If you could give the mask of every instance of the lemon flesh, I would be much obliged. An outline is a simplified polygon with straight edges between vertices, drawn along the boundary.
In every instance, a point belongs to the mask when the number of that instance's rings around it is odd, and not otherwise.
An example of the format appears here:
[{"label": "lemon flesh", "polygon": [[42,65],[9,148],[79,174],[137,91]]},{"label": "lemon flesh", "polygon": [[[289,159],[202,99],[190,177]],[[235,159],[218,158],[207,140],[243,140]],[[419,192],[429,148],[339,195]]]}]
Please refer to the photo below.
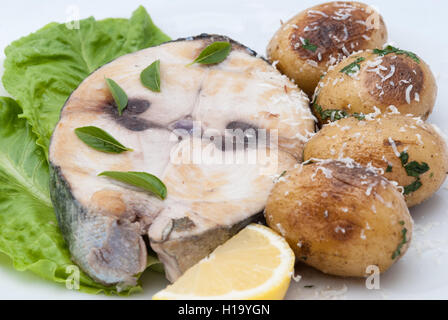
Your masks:
[{"label": "lemon flesh", "polygon": [[152,299],[267,299],[272,300],[283,299],[288,288],[293,271],[295,258],[293,253],[286,241],[271,229],[257,224],[251,224],[225,243],[214,250],[212,254],[189,269],[173,284],[154,295]]}]

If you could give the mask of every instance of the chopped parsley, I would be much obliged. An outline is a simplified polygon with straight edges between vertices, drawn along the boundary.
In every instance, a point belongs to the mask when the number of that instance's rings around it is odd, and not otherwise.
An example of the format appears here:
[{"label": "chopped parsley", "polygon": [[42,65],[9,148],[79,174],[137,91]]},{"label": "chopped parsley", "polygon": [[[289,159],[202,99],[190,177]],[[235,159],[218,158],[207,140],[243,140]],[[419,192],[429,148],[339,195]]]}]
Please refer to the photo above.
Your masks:
[{"label": "chopped parsley", "polygon": [[321,119],[323,121],[330,119],[330,121],[336,121],[349,117],[353,117],[359,120],[364,120],[366,115],[358,113],[350,114],[343,110],[333,109],[324,109],[319,105],[315,103],[314,102],[313,107],[313,108],[315,112]]},{"label": "chopped parsley", "polygon": [[409,185],[404,187],[404,195],[408,195],[416,191],[422,187],[422,184],[420,176],[430,170],[430,168],[428,164],[424,162],[420,163],[416,161],[409,162],[409,155],[407,151],[403,151],[400,155],[399,159],[400,158],[402,165],[406,171],[407,175],[411,177],[415,177],[417,179]]},{"label": "chopped parsley", "polygon": [[315,163],[312,159],[310,159],[302,163],[303,166],[309,165]]},{"label": "chopped parsley", "polygon": [[377,55],[384,56],[393,53],[399,55],[403,55],[403,54],[414,60],[415,62],[420,63],[420,59],[417,56],[417,55],[409,51],[401,50],[400,49],[389,45],[384,49],[374,49],[373,52],[375,54],[379,54]]},{"label": "chopped parsley", "polygon": [[[391,258],[394,260],[401,255],[401,250],[404,244],[405,245],[407,242],[407,237],[406,239],[407,229],[405,228],[403,228],[401,234],[402,232],[402,239],[400,243],[398,245],[396,249],[393,253]],[[401,222],[400,223],[401,225]]]},{"label": "chopped parsley", "polygon": [[422,182],[420,178],[421,175],[429,171],[429,165],[425,162],[419,163],[416,161],[409,162],[409,155],[407,151],[403,151],[400,156],[401,163],[406,172],[409,177],[414,177],[415,181],[409,185],[404,187],[403,195],[408,195],[416,191],[422,187]]},{"label": "chopped parsley", "polygon": [[421,188],[422,184],[420,178],[417,178],[413,183],[409,185],[404,187],[404,191],[403,193],[404,195],[408,195],[416,191]]},{"label": "chopped parsley", "polygon": [[274,183],[276,183],[280,182],[282,177],[284,177],[287,172],[286,170],[282,172],[274,181]]},{"label": "chopped parsley", "polygon": [[325,110],[319,105],[314,103],[313,107],[315,111],[320,117],[322,121],[325,121],[329,119],[332,121],[336,121],[347,117],[348,116],[347,112],[343,111],[344,110],[330,109],[325,109]]},{"label": "chopped parsley", "polygon": [[406,152],[408,151],[403,151],[400,155],[399,157],[403,166],[404,166],[408,163],[409,157],[408,153]]},{"label": "chopped parsley", "polygon": [[428,164],[424,162],[420,163],[419,163],[415,161],[408,163],[405,167],[405,169],[407,173],[408,176],[416,177],[417,178],[422,174],[427,173],[425,172],[429,171],[429,167]]},{"label": "chopped parsley", "polygon": [[302,47],[307,50],[314,52],[316,52],[317,48],[318,48],[317,45],[312,44],[308,39],[303,39],[302,43]]},{"label": "chopped parsley", "polygon": [[358,57],[355,61],[343,68],[340,72],[349,75],[355,74],[356,72],[360,71],[361,68],[360,63],[364,61],[366,59],[363,57]]},{"label": "chopped parsley", "polygon": [[365,115],[361,113],[355,113],[351,115],[353,117],[359,120],[365,120]]}]

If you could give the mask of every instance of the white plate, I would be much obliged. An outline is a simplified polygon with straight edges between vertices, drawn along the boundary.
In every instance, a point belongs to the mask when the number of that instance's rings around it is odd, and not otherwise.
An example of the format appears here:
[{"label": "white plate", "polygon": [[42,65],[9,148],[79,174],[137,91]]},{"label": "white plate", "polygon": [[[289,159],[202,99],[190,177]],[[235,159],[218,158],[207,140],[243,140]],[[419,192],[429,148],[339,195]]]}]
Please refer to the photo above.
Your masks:
[{"label": "white plate", "polygon": [[[66,22],[70,8],[75,2],[82,18],[93,15],[99,19],[109,17],[128,17],[140,4],[144,5],[157,25],[173,38],[188,36],[205,32],[225,34],[263,54],[270,38],[280,25],[280,19],[285,21],[303,9],[324,1],[302,0],[278,0],[274,1],[248,0],[205,1],[195,0],[188,1],[176,0],[143,1],[139,0],[114,1],[106,0],[80,0],[76,1],[46,0],[37,1],[15,0],[2,3],[0,13],[0,48],[4,48],[12,41],[35,30],[52,21]],[[407,255],[381,277],[381,290],[366,290],[364,280],[330,277],[306,267],[299,267],[297,271],[303,276],[299,283],[293,282],[287,294],[288,299],[305,298],[393,299],[448,299],[448,274],[446,270],[448,263],[448,218],[446,213],[448,206],[448,191],[445,186],[429,201],[411,211],[416,223],[415,235]],[[448,22],[445,16],[448,2],[440,0],[368,0],[382,13],[388,27],[390,40],[402,48],[417,52],[431,66],[439,84],[439,93],[435,111],[429,120],[448,132],[448,38],[444,33],[448,28]],[[57,299],[111,299],[103,296],[93,296],[67,290],[63,287],[41,279],[30,273],[16,272],[7,258],[0,255],[0,298]],[[147,299],[168,283],[157,273],[147,272],[142,277],[144,293],[132,297]],[[306,285],[315,285],[310,290],[302,287]],[[0,95],[5,91],[0,86]]]}]

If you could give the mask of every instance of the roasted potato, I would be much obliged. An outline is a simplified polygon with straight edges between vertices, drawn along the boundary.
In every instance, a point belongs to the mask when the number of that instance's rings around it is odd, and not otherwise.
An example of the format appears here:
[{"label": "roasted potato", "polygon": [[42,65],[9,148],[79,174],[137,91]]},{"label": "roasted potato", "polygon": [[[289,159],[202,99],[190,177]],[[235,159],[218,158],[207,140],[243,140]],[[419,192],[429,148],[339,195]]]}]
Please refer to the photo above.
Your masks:
[{"label": "roasted potato", "polygon": [[429,67],[423,60],[413,53],[389,46],[384,49],[370,50],[360,53],[356,53],[330,69],[319,83],[314,99],[313,110],[320,123],[325,123],[332,120],[336,120],[348,114],[356,115],[390,111],[398,112],[403,115],[412,114],[426,120],[432,111],[436,100],[437,90],[435,79]]},{"label": "roasted potato", "polygon": [[329,125],[325,125],[322,130],[309,140],[305,147],[304,154],[304,160],[317,159],[335,159],[349,158],[363,165],[380,168],[386,178],[392,181],[396,181],[403,189],[407,205],[411,207],[416,205],[431,197],[441,186],[445,180],[448,169],[448,153],[446,143],[434,126],[424,123],[421,119],[408,116],[387,115],[368,120],[359,120],[353,117],[340,120]]},{"label": "roasted potato", "polygon": [[277,64],[277,68],[291,79],[295,80],[296,84],[311,97],[322,75],[327,71],[328,67],[340,61],[351,53],[366,49],[372,49],[383,46],[387,40],[387,30],[382,17],[372,8],[365,4],[357,2],[328,2],[308,9],[295,16],[283,25],[274,35],[267,48],[267,55],[271,63]]},{"label": "roasted potato", "polygon": [[287,172],[275,186],[269,198],[265,212],[266,219],[269,226],[284,236],[295,253],[297,259],[325,273],[341,276],[358,277],[366,277],[366,267],[376,264],[381,272],[385,271],[405,253],[409,245],[412,235],[413,222],[402,195],[392,183],[372,170],[352,163],[347,163],[330,160],[326,161],[300,165],[295,169]]}]

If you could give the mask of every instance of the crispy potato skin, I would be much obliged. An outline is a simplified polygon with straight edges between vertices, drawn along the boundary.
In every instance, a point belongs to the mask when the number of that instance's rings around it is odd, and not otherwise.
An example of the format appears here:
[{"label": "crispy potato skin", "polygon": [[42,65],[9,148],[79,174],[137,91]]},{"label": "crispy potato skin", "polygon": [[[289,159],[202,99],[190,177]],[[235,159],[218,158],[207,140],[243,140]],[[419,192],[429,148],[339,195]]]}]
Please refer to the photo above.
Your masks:
[{"label": "crispy potato skin", "polygon": [[[341,62],[329,70],[319,83],[315,98],[315,104],[321,106],[323,110],[342,110],[350,114],[358,113],[367,114],[375,112],[375,106],[383,113],[389,110],[391,105],[395,106],[402,115],[412,114],[426,120],[433,110],[437,95],[437,86],[434,76],[429,67],[421,58],[419,64],[411,58],[404,54],[397,55],[392,53],[381,57],[370,50],[354,54]],[[366,59],[359,63],[361,69],[358,74],[350,75],[340,72],[346,67],[353,63],[360,58]],[[321,124],[329,122],[329,118],[324,120],[313,109]],[[380,70],[376,65],[381,60]]]},{"label": "crispy potato skin", "polygon": [[[339,276],[360,277],[366,276],[366,268],[370,265],[377,265],[382,273],[386,271],[399,257],[391,258],[403,240],[403,229],[406,229],[406,243],[401,247],[400,257],[406,252],[412,237],[413,222],[402,196],[394,186],[384,178],[363,167],[348,168],[344,163],[333,161],[324,164],[314,163],[289,171],[281,182],[277,183],[269,198],[265,214],[269,226],[284,235],[299,260],[325,273]],[[331,171],[331,177],[327,176]]]},{"label": "crispy potato skin", "polygon": [[[415,118],[396,115],[388,115],[368,121],[360,121],[354,118],[347,118],[325,126],[307,144],[304,151],[304,160],[319,159],[350,158],[363,165],[371,165],[384,170],[384,177],[391,181],[395,181],[401,186],[407,186],[414,182],[416,178],[408,175],[394,149],[393,142],[391,145],[390,138],[394,143],[399,153],[407,150],[409,161],[426,162],[431,170],[419,176],[423,185],[417,190],[405,196],[406,202],[409,207],[419,204],[433,195],[442,185],[445,180],[448,169],[448,153],[446,143],[433,126]],[[391,172],[386,172],[389,165],[393,168]]]},{"label": "crispy potato skin", "polygon": [[[271,63],[278,61],[277,68],[283,73],[296,82],[298,86],[311,97],[321,77],[327,70],[330,65],[342,60],[347,54],[367,49],[381,48],[387,40],[387,30],[382,17],[373,9],[365,4],[357,2],[329,2],[308,9],[298,14],[281,26],[271,40],[267,48],[267,55]],[[317,48],[314,52],[303,47],[302,39],[306,39]]]}]

